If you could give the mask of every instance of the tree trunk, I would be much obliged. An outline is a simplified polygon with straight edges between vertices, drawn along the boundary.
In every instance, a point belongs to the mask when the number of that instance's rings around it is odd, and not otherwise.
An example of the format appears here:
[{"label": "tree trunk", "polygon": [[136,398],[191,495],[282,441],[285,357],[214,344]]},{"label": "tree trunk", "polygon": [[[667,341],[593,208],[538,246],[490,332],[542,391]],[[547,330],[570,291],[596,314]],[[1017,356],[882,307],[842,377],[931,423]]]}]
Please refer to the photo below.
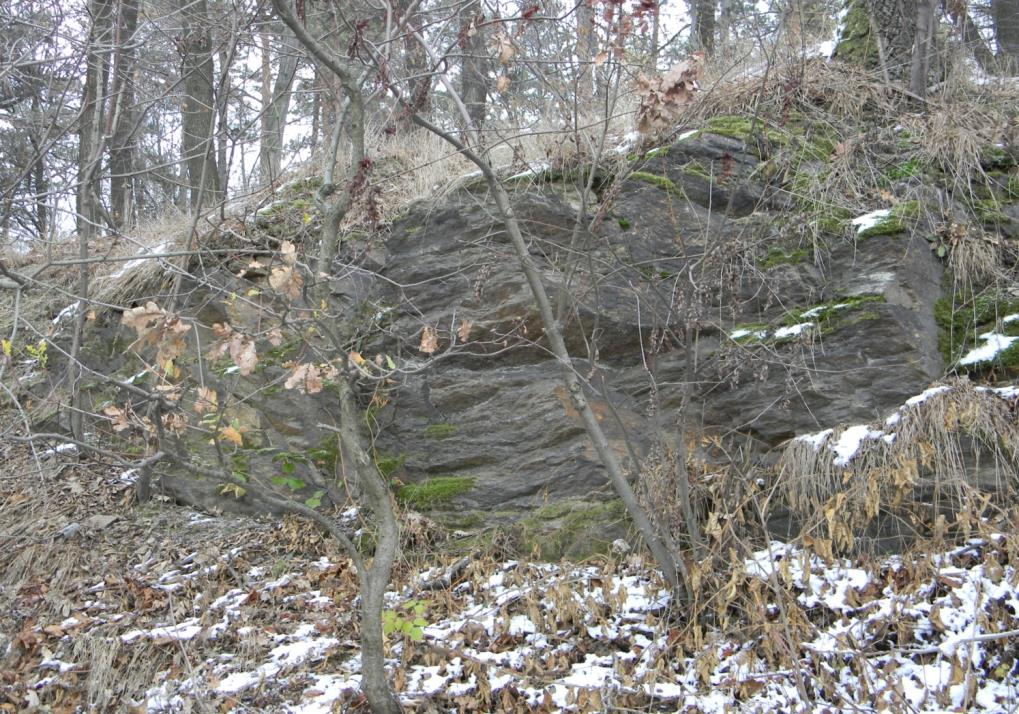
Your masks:
[{"label": "tree trunk", "polygon": [[214,66],[206,0],[180,0],[181,26],[182,81],[184,92],[182,104],[182,149],[190,198],[189,207],[194,210],[217,203],[219,199],[219,179],[213,138],[215,113],[214,84]]},{"label": "tree trunk", "polygon": [[91,170],[102,134],[109,64],[109,53],[112,46],[112,3],[108,0],[92,0],[90,11],[92,22],[87,46],[86,73],[79,124],[78,169],[78,182],[76,199],[77,231],[87,239],[95,234],[101,215],[99,204],[101,190],[97,171]]},{"label": "tree trunk", "polygon": [[891,81],[909,81],[917,23],[917,0],[845,0],[844,6],[845,16],[840,37],[832,57],[868,69],[883,69]]},{"label": "tree trunk", "polygon": [[909,88],[912,93],[920,97],[924,97],[926,93],[927,81],[932,50],[934,7],[935,0],[918,0],[917,5],[915,40],[913,45]]},{"label": "tree trunk", "polygon": [[122,229],[132,224],[132,213],[134,151],[133,147],[135,115],[133,107],[135,95],[135,60],[134,35],[137,28],[138,8],[137,0],[121,0],[117,31],[116,52],[114,63],[112,101],[110,120],[110,165],[111,179],[110,198],[111,216],[117,229]]},{"label": "tree trunk", "polygon": [[992,0],[991,6],[995,38],[998,46],[998,54],[1000,59],[1004,60],[1010,72],[1019,72],[1019,0]]},{"label": "tree trunk", "polygon": [[275,83],[272,79],[271,66],[271,46],[270,35],[267,30],[262,33],[263,48],[262,95],[263,101],[261,123],[260,151],[259,158],[262,183],[270,184],[277,180],[281,173],[284,133],[298,60],[293,34],[284,25],[284,29],[276,33],[276,38],[279,45],[279,60]]},{"label": "tree trunk", "polygon": [[467,109],[472,127],[467,128],[480,132],[483,127],[487,109],[487,99],[490,85],[489,74],[490,64],[482,24],[484,19],[475,4],[469,3],[461,10],[459,22],[459,42],[461,50],[460,94]]},{"label": "tree trunk", "polygon": [[695,49],[701,51],[707,56],[711,56],[714,52],[714,40],[716,20],[715,16],[716,8],[716,0],[694,0],[691,4],[691,9],[693,13],[693,26],[691,36],[691,40]]},{"label": "tree trunk", "polygon": [[585,0],[579,3],[576,10],[577,38],[575,50],[578,64],[576,97],[579,113],[583,114],[593,109],[593,100],[596,95],[595,86],[596,27],[593,8],[589,6]]}]

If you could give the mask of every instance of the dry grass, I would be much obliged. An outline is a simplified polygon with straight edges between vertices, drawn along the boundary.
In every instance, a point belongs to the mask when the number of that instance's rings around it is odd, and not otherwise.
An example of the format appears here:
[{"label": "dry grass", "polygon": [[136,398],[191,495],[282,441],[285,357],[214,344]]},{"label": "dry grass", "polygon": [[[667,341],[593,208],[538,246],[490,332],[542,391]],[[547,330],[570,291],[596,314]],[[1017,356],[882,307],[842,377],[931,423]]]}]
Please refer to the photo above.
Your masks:
[{"label": "dry grass", "polygon": [[974,387],[966,380],[953,381],[951,389],[932,396],[922,403],[903,408],[894,429],[879,425],[872,428],[896,434],[892,444],[878,437],[865,440],[847,466],[836,465],[834,452],[826,446],[839,438],[845,428],[840,428],[819,448],[799,438],[788,443],[781,455],[778,468],[780,482],[792,511],[811,527],[821,527],[839,546],[852,547],[854,534],[889,516],[911,523],[920,533],[934,529],[938,518],[964,511],[978,493],[998,503],[1007,503],[1019,494],[1019,427],[1016,422],[1014,401]]}]

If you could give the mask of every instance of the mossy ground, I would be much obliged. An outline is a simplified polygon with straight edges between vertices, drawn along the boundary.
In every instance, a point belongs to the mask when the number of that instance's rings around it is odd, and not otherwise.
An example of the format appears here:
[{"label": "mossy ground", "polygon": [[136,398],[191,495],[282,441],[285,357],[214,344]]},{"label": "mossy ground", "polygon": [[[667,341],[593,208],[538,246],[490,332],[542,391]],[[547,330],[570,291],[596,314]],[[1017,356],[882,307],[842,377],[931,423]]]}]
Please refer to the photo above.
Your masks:
[{"label": "mossy ground", "polygon": [[626,529],[628,522],[624,507],[619,500],[600,503],[583,503],[566,501],[545,506],[512,527],[519,541],[521,551],[525,554],[531,554],[544,561],[557,561],[563,558],[578,560],[608,552],[612,542],[620,531]]}]

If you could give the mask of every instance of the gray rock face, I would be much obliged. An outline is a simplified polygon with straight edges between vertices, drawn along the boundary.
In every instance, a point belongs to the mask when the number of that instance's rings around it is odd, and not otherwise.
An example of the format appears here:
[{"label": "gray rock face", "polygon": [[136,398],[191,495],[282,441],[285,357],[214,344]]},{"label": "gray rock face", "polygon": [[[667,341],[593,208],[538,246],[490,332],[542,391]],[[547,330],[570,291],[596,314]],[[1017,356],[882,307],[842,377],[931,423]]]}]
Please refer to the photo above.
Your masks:
[{"label": "gray rock face", "polygon": [[[629,179],[612,198],[612,211],[595,235],[583,229],[572,237],[573,211],[550,192],[518,194],[516,204],[547,287],[554,293],[566,280],[576,303],[563,319],[569,344],[624,463],[632,464],[626,441],[639,458],[656,439],[648,414],[652,388],[647,365],[655,363],[660,423],[725,434],[751,434],[766,450],[793,436],[844,421],[878,418],[942,375],[932,306],[939,294],[941,267],[924,240],[903,234],[851,241],[831,235],[832,251],[821,260],[806,259],[728,280],[709,274],[691,288],[704,306],[697,315],[694,382],[689,410],[680,415],[686,371],[682,295],[691,266],[718,265],[704,255],[768,243],[785,207],[769,188],[748,178],[758,162],[734,140],[710,136],[681,143],[642,169],[668,178],[672,185]],[[467,196],[442,209],[412,214],[393,226],[383,276],[403,287],[389,290],[385,301],[407,305],[390,329],[410,345],[423,325],[435,325],[447,357],[395,391],[379,442],[386,452],[405,456],[406,479],[458,474],[475,479],[474,489],[457,502],[464,507],[512,510],[605,488],[605,478],[559,385],[558,367],[543,348],[541,326],[529,291],[491,207],[478,196]],[[730,340],[727,333],[741,323],[763,323],[772,335],[796,313],[821,305],[839,305],[840,298],[852,302],[791,339]],[[694,160],[717,164],[724,156],[732,175],[718,189],[681,168]],[[455,345],[454,332],[461,319],[472,322],[470,342]],[[456,432],[446,438],[429,438],[429,426],[450,425]]]},{"label": "gray rock face", "polygon": [[[923,239],[903,233],[854,241],[832,234],[826,254],[795,256],[760,271],[752,266],[803,219],[790,210],[789,198],[759,179],[758,160],[736,140],[706,135],[680,143],[640,168],[647,176],[624,180],[603,194],[608,206],[592,231],[590,216],[575,230],[576,215],[553,185],[518,190],[513,198],[533,257],[560,313],[575,369],[586,380],[593,405],[618,454],[630,469],[658,441],[657,424],[726,435],[749,434],[766,451],[792,436],[842,422],[878,418],[942,375],[932,306],[939,294],[941,267]],[[337,304],[352,305],[378,330],[365,330],[362,353],[391,355],[408,373],[372,416],[379,427],[376,454],[401,465],[394,476],[407,485],[442,476],[468,477],[473,485],[442,505],[449,509],[520,513],[550,501],[611,496],[601,467],[560,383],[560,366],[548,353],[532,296],[491,202],[483,193],[463,192],[445,202],[412,210],[392,226],[383,244],[372,249],[372,272],[338,272],[331,289]],[[254,449],[244,467],[267,474],[278,467],[280,449],[307,454],[328,439],[329,396],[258,391],[284,375],[281,367],[268,367],[246,380],[219,379],[218,386],[246,399]],[[199,487],[184,474],[166,474],[161,488],[186,501],[238,511],[251,506],[215,494],[215,484]],[[429,357],[417,349],[425,326],[436,331],[439,350]],[[314,471],[297,462],[294,473],[311,481]],[[763,337],[729,337],[738,326]],[[811,322],[797,333],[789,326]]]}]

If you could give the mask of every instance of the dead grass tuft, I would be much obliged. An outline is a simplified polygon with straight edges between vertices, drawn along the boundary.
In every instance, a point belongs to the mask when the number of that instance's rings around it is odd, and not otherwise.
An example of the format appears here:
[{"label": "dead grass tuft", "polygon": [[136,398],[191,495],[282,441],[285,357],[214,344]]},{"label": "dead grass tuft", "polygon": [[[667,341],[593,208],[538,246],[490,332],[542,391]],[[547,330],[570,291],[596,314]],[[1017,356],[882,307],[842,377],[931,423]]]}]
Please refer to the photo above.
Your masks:
[{"label": "dead grass tuft", "polygon": [[838,442],[849,427],[840,427],[817,447],[807,440],[795,439],[786,444],[778,465],[779,480],[792,512],[804,522],[805,528],[825,531],[835,544],[847,550],[854,546],[854,534],[881,523],[881,519],[890,517],[909,524],[918,533],[934,533],[938,519],[966,510],[977,493],[995,502],[1006,503],[1019,493],[1019,427],[1015,419],[1015,398],[1007,399],[958,379],[947,390],[900,410],[898,424],[870,426],[875,433],[864,440],[847,465],[839,465],[831,445]]}]

